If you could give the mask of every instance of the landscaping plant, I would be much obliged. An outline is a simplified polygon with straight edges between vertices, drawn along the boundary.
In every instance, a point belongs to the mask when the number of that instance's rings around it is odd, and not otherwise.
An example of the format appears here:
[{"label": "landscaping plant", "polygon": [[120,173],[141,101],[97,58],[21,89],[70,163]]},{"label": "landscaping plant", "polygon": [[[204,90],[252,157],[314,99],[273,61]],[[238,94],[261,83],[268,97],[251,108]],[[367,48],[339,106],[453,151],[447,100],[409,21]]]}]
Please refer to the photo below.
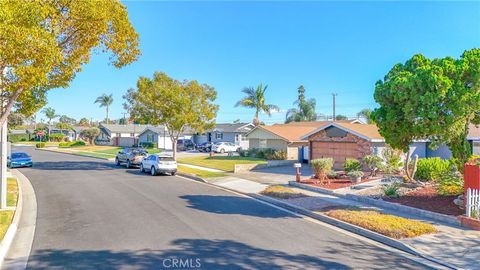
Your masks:
[{"label": "landscaping plant", "polygon": [[401,158],[402,152],[387,145],[382,151],[382,155],[384,159],[385,164],[384,169],[383,167],[385,173],[390,174],[394,174],[399,172],[399,168],[403,167],[402,166],[402,163]]},{"label": "landscaping plant", "polygon": [[322,158],[318,159],[315,159],[310,162],[311,165],[315,175],[315,178],[320,180],[321,182],[327,178],[327,173],[331,171],[333,166],[333,159],[331,158]]},{"label": "landscaping plant", "polygon": [[416,179],[423,181],[438,181],[442,175],[447,174],[450,169],[450,162],[447,160],[443,160],[438,157],[432,158],[423,158],[418,160],[416,175]]},{"label": "landscaping plant", "polygon": [[348,173],[354,171],[360,171],[361,169],[361,163],[357,159],[353,159],[347,158],[344,163],[344,169],[346,173]]},{"label": "landscaping plant", "polygon": [[36,145],[36,148],[44,148],[46,144],[44,143],[46,142],[38,142],[40,143],[36,143],[35,147]]},{"label": "landscaping plant", "polygon": [[464,190],[464,180],[462,175],[456,168],[455,164],[451,163],[448,171],[440,176],[438,180],[439,183],[437,189],[439,195],[445,196],[454,195],[458,195],[463,194]]},{"label": "landscaping plant", "polygon": [[377,171],[382,167],[382,158],[376,155],[368,155],[363,158],[363,163],[367,166],[370,171],[370,176],[376,176]]},{"label": "landscaping plant", "polygon": [[389,185],[388,185],[383,188],[384,194],[385,196],[393,198],[397,198],[400,197],[399,191],[400,185],[397,183],[393,183]]},{"label": "landscaping plant", "polygon": [[352,171],[348,173],[347,172],[347,176],[349,176],[353,181],[357,183],[361,181],[361,179],[364,175],[365,174],[361,171]]},{"label": "landscaping plant", "polygon": [[292,189],[291,188],[279,185],[275,185],[267,187],[265,190],[264,189],[261,193],[261,194],[277,198],[286,199],[302,197],[306,196],[300,193],[296,192]]}]

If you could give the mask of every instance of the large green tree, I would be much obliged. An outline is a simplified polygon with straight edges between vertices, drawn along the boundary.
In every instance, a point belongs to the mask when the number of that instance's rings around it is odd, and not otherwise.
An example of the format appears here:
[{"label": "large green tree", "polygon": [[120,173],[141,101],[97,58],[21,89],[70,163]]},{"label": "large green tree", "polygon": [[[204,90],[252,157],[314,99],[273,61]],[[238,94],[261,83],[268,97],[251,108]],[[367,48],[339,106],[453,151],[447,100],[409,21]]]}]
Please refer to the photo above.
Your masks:
[{"label": "large green tree", "polygon": [[315,111],[316,103],[315,99],[305,99],[305,89],[303,85],[298,86],[298,99],[293,103],[299,108],[293,108],[288,110],[286,116],[286,123],[292,122],[296,122],[313,121],[317,120],[317,115]]},{"label": "large green tree", "polygon": [[262,86],[264,85],[260,84],[256,87],[258,88],[248,87],[242,89],[242,92],[247,95],[235,104],[236,107],[240,106],[255,109],[255,116],[252,122],[256,125],[260,124],[259,115],[262,111],[263,112],[270,116],[272,111],[279,111],[279,107],[275,105],[266,103],[265,93],[269,85]]},{"label": "large green tree", "polygon": [[96,99],[94,103],[98,103],[100,107],[105,107],[106,111],[106,116],[105,120],[108,125],[109,121],[109,108],[113,102],[113,96],[112,94],[108,95],[104,93]]},{"label": "large green tree", "polygon": [[0,125],[4,123],[13,108],[27,116],[32,114],[46,104],[46,91],[60,87],[66,87],[76,74],[90,59],[92,52],[99,51],[111,51],[110,59],[115,67],[119,68],[136,60],[139,54],[138,43],[138,36],[128,19],[126,8],[117,0],[78,1],[64,0],[34,0],[30,1],[8,0],[1,0],[0,5],[0,90],[2,99],[0,103],[3,107],[0,116]]},{"label": "large green tree", "polygon": [[398,64],[393,67],[384,78],[376,83],[374,98],[381,106],[373,111],[372,117],[388,144],[407,153],[411,142],[417,139],[428,139],[432,141],[432,147],[436,147],[443,142],[447,145],[460,166],[468,159],[471,153],[471,149],[467,140],[468,128],[471,123],[480,124],[480,49],[471,49],[463,53],[459,59],[449,57],[430,60],[420,54],[415,55],[403,64]]},{"label": "large green tree", "polygon": [[215,118],[219,106],[214,104],[217,94],[214,88],[206,84],[201,84],[194,80],[190,81],[186,80],[182,81],[174,80],[164,73],[159,72],[155,72],[152,79],[145,77],[140,77],[137,83],[137,90],[130,93],[131,99],[125,101],[130,103],[132,116],[135,121],[156,125],[165,125],[172,142],[174,159],[176,154],[177,141],[179,137],[187,128],[200,133],[215,126]]}]

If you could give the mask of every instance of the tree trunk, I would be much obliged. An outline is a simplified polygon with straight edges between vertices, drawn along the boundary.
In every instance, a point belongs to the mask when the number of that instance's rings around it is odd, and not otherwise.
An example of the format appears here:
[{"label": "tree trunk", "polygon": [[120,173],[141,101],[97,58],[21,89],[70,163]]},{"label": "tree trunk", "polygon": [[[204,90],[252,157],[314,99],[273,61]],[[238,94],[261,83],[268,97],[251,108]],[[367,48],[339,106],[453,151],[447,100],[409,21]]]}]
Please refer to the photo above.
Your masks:
[{"label": "tree trunk", "polygon": [[110,107],[106,106],[106,123],[109,124],[109,108]]},{"label": "tree trunk", "polygon": [[172,148],[173,156],[174,160],[176,160],[177,144],[177,142],[178,138],[173,138],[173,137],[171,138],[172,144]]}]

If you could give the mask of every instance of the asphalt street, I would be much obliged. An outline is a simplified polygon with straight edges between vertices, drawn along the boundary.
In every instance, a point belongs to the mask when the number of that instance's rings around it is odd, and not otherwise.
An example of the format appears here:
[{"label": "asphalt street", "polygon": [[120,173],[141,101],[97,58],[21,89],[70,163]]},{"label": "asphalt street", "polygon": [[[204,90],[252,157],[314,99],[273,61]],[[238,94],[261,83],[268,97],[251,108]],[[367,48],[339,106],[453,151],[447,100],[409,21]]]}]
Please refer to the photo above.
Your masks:
[{"label": "asphalt street", "polygon": [[34,168],[21,168],[21,172],[29,178],[35,190],[38,208],[36,231],[28,264],[30,269],[163,269],[421,269],[425,267],[407,258],[373,244],[258,202],[214,187],[177,177],[143,175],[136,169],[117,167],[111,162],[85,157],[35,150],[31,147],[18,147],[13,149],[28,152],[34,159]]}]

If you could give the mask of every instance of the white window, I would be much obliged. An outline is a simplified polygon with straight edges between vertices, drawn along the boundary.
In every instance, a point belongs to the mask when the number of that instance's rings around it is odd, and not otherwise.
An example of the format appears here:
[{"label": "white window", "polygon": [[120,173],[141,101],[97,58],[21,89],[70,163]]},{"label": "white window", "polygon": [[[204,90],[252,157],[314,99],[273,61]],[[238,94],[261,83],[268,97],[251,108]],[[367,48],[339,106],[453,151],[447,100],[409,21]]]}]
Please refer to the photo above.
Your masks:
[{"label": "white window", "polygon": [[267,140],[265,139],[260,139],[259,142],[259,148],[267,148]]},{"label": "white window", "polygon": [[223,139],[223,133],[216,133],[215,136],[216,139],[221,139],[219,140]]},{"label": "white window", "polygon": [[472,150],[474,151],[472,151],[474,155],[480,155],[480,141],[474,141],[473,144],[473,148]]},{"label": "white window", "polygon": [[147,142],[153,142],[153,134],[147,134]]},{"label": "white window", "polygon": [[130,137],[135,137],[135,133],[130,133]]}]

